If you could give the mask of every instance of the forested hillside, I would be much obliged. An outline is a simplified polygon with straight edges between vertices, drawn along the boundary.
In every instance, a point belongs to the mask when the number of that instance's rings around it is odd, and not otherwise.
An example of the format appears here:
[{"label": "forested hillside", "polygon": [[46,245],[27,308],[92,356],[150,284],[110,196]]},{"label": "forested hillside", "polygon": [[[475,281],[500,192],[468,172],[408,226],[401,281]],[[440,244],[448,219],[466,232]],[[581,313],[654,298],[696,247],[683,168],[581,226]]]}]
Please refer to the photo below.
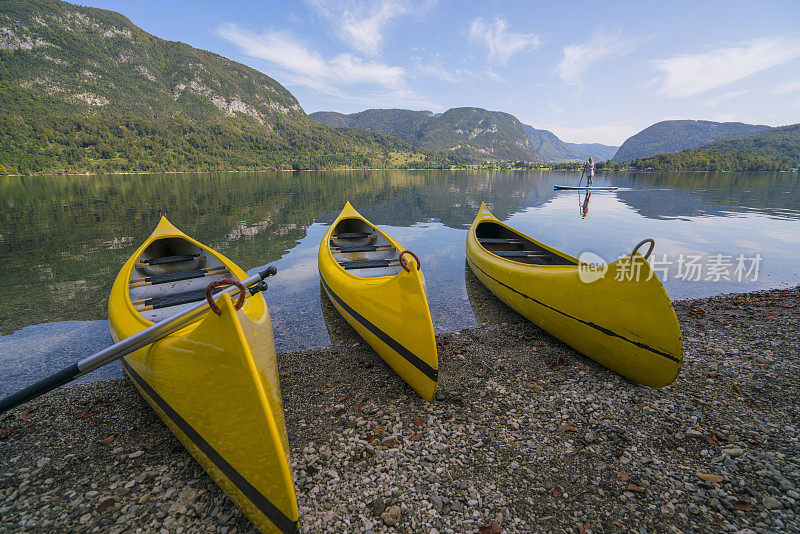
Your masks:
[{"label": "forested hillside", "polygon": [[778,127],[759,134],[724,139],[708,144],[703,148],[725,151],[733,151],[752,154],[769,158],[793,168],[800,168],[800,123],[788,126]]},{"label": "forested hillside", "polygon": [[431,111],[416,111],[400,109],[373,109],[347,115],[334,112],[316,112],[309,116],[331,127],[354,127],[394,136],[411,144],[429,155],[439,158],[447,158],[452,161],[493,160],[538,162],[542,161],[519,121],[511,114],[469,107],[451,109],[435,116]]},{"label": "forested hillside", "polygon": [[664,171],[767,171],[790,170],[787,165],[771,158],[749,153],[702,148],[667,154],[662,154],[645,158],[636,159],[627,166],[633,169],[640,170],[650,169]]},{"label": "forested hillside", "polygon": [[635,159],[661,154],[673,153],[683,150],[701,147],[709,143],[726,137],[747,135],[761,133],[772,127],[761,125],[752,125],[734,122],[723,123],[697,120],[671,120],[656,123],[627,139],[621,146],[612,159],[613,163],[622,163],[629,162]]},{"label": "forested hillside", "polygon": [[329,129],[306,116],[293,95],[271,77],[243,65],[182,43],[162,40],[141,30],[119,13],[51,0],[2,0],[0,7],[0,173],[139,171],[194,169],[295,168],[349,166],[388,166],[402,160],[414,151],[403,141],[365,131]]}]

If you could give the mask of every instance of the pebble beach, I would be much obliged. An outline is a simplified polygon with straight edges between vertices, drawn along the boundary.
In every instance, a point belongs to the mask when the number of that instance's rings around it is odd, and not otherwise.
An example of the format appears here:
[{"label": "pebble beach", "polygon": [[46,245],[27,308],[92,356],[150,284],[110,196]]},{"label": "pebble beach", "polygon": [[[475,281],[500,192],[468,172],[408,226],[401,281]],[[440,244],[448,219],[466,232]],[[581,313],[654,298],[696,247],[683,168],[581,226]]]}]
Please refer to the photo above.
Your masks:
[{"label": "pebble beach", "polygon": [[[329,327],[334,345],[321,349],[279,354],[281,383],[302,532],[500,533],[505,532],[800,532],[800,287],[674,302],[684,337],[685,363],[675,383],[659,389],[637,385],[592,362],[498,303],[474,314],[492,318],[478,328],[438,335],[440,389],[433,403],[423,401],[342,321]],[[0,530],[11,532],[253,532],[252,525],[196,463],[125,378],[61,388],[0,417]]]}]

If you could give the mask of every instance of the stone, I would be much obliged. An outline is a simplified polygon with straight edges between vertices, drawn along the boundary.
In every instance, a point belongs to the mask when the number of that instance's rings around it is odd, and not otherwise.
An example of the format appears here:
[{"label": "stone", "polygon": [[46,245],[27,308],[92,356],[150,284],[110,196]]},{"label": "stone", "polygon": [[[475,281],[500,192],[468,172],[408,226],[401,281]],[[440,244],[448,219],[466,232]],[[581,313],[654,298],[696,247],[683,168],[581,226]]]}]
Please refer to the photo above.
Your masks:
[{"label": "stone", "polygon": [[766,509],[771,510],[783,509],[783,505],[780,501],[773,497],[768,495],[762,498],[762,503]]},{"label": "stone", "polygon": [[432,495],[429,499],[433,507],[437,512],[437,513],[441,513],[443,507],[443,503],[442,498],[436,495]]},{"label": "stone", "polygon": [[394,505],[386,509],[381,515],[381,517],[387,526],[393,526],[399,523],[401,518],[402,512],[400,506]]},{"label": "stone", "polygon": [[381,495],[378,495],[375,499],[372,504],[373,513],[377,516],[381,516],[384,511],[385,507],[384,501]]}]

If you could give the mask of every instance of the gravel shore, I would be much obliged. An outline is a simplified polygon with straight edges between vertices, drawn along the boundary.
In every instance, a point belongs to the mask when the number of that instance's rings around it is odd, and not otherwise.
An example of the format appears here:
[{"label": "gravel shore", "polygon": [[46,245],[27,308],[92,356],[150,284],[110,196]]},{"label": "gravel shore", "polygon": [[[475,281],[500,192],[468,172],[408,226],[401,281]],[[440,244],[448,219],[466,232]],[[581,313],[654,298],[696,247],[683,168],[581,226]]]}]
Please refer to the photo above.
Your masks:
[{"label": "gravel shore", "polygon": [[[675,302],[686,350],[684,367],[675,383],[659,390],[636,385],[590,361],[490,298],[474,306],[475,316],[494,320],[474,330],[438,335],[441,387],[434,403],[423,402],[336,316],[328,321],[333,347],[283,354],[278,357],[302,531],[307,532],[596,532],[800,532],[800,384],[800,288]],[[77,385],[55,391],[0,418],[0,531],[74,531],[251,532],[252,526],[180,445],[126,379]]]}]

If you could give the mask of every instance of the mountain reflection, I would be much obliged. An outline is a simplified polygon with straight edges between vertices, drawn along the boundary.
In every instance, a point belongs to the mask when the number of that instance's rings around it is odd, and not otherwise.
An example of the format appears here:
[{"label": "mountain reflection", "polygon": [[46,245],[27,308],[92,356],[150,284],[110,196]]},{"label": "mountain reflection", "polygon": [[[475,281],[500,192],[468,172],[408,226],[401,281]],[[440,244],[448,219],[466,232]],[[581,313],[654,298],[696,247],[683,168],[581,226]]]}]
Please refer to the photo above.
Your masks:
[{"label": "mountain reflection", "polygon": [[[325,225],[333,220],[347,199],[375,224],[409,228],[429,224],[463,231],[472,221],[482,200],[501,221],[515,214],[556,204],[579,192],[553,191],[554,184],[576,184],[580,174],[554,171],[391,171],[355,171],[66,176],[0,177],[0,300],[0,333],[7,333],[26,325],[61,320],[104,319],[107,315],[107,297],[118,269],[155,227],[159,210],[165,210],[170,220],[188,234],[220,251],[247,269],[279,260],[301,242],[315,223]],[[756,213],[777,219],[797,219],[800,205],[800,187],[796,174],[760,173],[701,174],[695,173],[599,174],[596,185],[612,184],[621,188],[614,192],[598,192],[592,199],[591,221],[607,212],[609,199],[647,219],[664,220],[710,216],[727,217]],[[540,226],[549,221],[539,218]]]}]

